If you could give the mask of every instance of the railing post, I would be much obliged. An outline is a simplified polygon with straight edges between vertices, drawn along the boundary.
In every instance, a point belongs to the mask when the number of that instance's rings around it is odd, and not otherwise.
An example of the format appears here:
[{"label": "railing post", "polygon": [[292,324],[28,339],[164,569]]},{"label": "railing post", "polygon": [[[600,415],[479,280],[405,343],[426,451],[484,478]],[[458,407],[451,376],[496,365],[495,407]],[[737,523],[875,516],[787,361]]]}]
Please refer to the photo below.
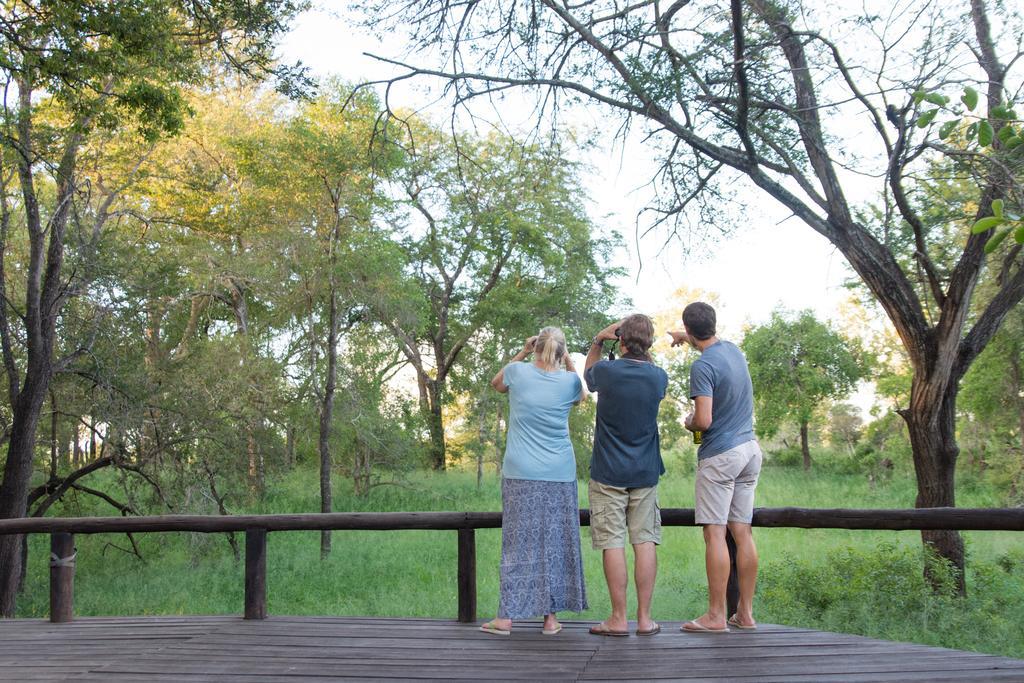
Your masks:
[{"label": "railing post", "polygon": [[470,623],[476,621],[476,606],[477,598],[476,575],[475,529],[471,528],[460,528],[458,534],[458,620],[463,623]]},{"label": "railing post", "polygon": [[64,623],[72,621],[73,615],[73,591],[76,553],[73,534],[54,531],[51,535],[50,588],[50,620],[54,623]]},{"label": "railing post", "polygon": [[730,617],[737,612],[739,594],[738,575],[736,561],[737,550],[735,541],[730,531],[727,528],[726,535],[726,541],[729,554],[730,564],[730,573],[726,589],[727,612]]},{"label": "railing post", "polygon": [[246,533],[245,550],[245,609],[244,618],[248,620],[261,620],[266,618],[267,614],[266,585],[266,545],[267,533],[266,529],[247,529]]}]

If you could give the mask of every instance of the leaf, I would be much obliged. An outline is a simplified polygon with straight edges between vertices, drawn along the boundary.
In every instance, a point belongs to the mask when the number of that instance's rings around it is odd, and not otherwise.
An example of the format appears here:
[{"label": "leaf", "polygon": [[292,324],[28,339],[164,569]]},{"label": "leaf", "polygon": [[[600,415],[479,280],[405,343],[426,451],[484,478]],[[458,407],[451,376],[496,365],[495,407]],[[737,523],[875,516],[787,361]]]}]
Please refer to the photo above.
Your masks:
[{"label": "leaf", "polygon": [[916,124],[920,128],[926,128],[936,116],[938,109],[934,109],[921,114],[919,117]]},{"label": "leaf", "polygon": [[990,254],[996,250],[999,246],[1011,232],[1011,228],[1005,228],[992,236],[986,243],[984,247],[984,251],[986,254]]},{"label": "leaf", "polygon": [[915,104],[920,104],[922,100],[929,94],[922,90],[916,90],[912,95]]},{"label": "leaf", "polygon": [[1005,143],[1008,139],[1014,136],[1015,132],[1011,125],[1007,124],[1000,128],[996,136],[1000,141]]},{"label": "leaf", "polygon": [[1024,225],[1019,226],[1014,232],[1014,237],[1015,241],[1019,244],[1024,244]]},{"label": "leaf", "polygon": [[949,102],[949,98],[945,96],[938,93],[929,93],[925,95],[924,100],[932,104],[939,106],[945,106]]},{"label": "leaf", "polygon": [[955,129],[960,122],[959,118],[945,122],[939,129],[938,135],[941,140],[945,140]]},{"label": "leaf", "polygon": [[1005,149],[1009,150],[1013,150],[1024,142],[1024,138],[1018,135],[1014,135],[1016,136],[1011,137],[1004,141],[1004,145]]},{"label": "leaf", "polygon": [[986,120],[979,121],[978,136],[978,143],[983,147],[991,146],[994,136],[994,131],[990,123]]},{"label": "leaf", "polygon": [[1003,214],[1004,202],[1002,199],[996,199],[992,201],[991,205],[994,216],[998,217],[1001,219],[1003,218]]},{"label": "leaf", "polygon": [[1007,104],[1000,104],[990,110],[990,117],[1005,120],[1014,118],[1014,113]]},{"label": "leaf", "polygon": [[978,122],[974,122],[968,126],[965,134],[967,141],[972,141],[976,137],[978,130]]},{"label": "leaf", "polygon": [[964,93],[961,97],[961,101],[967,106],[968,110],[973,111],[978,103],[979,96],[977,91],[970,87],[965,87]]},{"label": "leaf", "polygon": [[1003,217],[991,216],[989,217],[981,218],[972,226],[971,231],[972,234],[976,234],[987,231],[997,226],[1003,222]]}]

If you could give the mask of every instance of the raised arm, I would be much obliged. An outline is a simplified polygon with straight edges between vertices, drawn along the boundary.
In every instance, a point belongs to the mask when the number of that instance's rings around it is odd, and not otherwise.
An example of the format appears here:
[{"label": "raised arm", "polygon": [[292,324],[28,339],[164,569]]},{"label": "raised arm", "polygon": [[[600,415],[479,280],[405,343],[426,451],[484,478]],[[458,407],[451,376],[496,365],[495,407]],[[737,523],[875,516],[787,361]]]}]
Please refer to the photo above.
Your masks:
[{"label": "raised arm", "polygon": [[594,338],[590,347],[585,363],[585,370],[587,370],[601,359],[603,354],[603,342],[609,340],[616,340],[615,330],[620,326],[622,320],[613,323],[599,332]]},{"label": "raised arm", "polygon": [[[534,344],[537,338],[535,335],[526,340],[523,348],[508,362],[520,362],[526,359],[534,349]],[[508,387],[504,382],[504,372],[505,366],[503,366],[494,377],[491,381],[491,386],[500,393],[507,393]]]},{"label": "raised arm", "polygon": [[[569,353],[567,352],[564,357],[566,371],[570,372],[574,374],[578,374],[573,361]],[[588,393],[586,384],[580,377],[581,387],[580,394],[578,400],[574,402],[574,405],[578,405],[587,397]]]}]

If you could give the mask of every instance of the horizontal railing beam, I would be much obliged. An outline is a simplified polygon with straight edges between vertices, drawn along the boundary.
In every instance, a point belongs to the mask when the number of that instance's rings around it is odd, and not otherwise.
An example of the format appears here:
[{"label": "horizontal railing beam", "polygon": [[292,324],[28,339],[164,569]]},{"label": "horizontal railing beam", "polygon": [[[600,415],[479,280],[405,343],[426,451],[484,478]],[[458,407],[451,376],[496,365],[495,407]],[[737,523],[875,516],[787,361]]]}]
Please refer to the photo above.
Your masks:
[{"label": "horizontal railing beam", "polygon": [[[378,513],[345,512],[277,515],[236,515],[230,516],[170,515],[129,517],[37,518],[0,519],[0,534],[47,533],[60,532],[80,534],[142,532],[190,532],[211,533],[260,529],[268,531],[361,530],[445,530],[501,528],[501,512],[390,512]],[[763,527],[881,530],[1024,530],[1024,508],[933,508],[911,509],[810,509],[790,508],[759,508],[754,511],[753,525]],[[693,509],[683,508],[661,509],[662,526],[695,526]],[[589,526],[589,510],[580,510],[581,525]]]}]

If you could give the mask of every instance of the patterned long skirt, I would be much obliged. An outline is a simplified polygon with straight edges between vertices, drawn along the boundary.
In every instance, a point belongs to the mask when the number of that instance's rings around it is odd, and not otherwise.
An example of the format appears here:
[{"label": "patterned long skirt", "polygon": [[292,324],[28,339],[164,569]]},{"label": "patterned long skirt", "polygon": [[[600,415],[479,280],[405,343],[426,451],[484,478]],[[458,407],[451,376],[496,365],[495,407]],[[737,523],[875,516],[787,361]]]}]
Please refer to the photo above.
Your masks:
[{"label": "patterned long skirt", "polygon": [[581,554],[577,483],[524,480],[502,478],[503,514],[499,618],[523,619],[566,610],[579,612],[588,609]]}]

